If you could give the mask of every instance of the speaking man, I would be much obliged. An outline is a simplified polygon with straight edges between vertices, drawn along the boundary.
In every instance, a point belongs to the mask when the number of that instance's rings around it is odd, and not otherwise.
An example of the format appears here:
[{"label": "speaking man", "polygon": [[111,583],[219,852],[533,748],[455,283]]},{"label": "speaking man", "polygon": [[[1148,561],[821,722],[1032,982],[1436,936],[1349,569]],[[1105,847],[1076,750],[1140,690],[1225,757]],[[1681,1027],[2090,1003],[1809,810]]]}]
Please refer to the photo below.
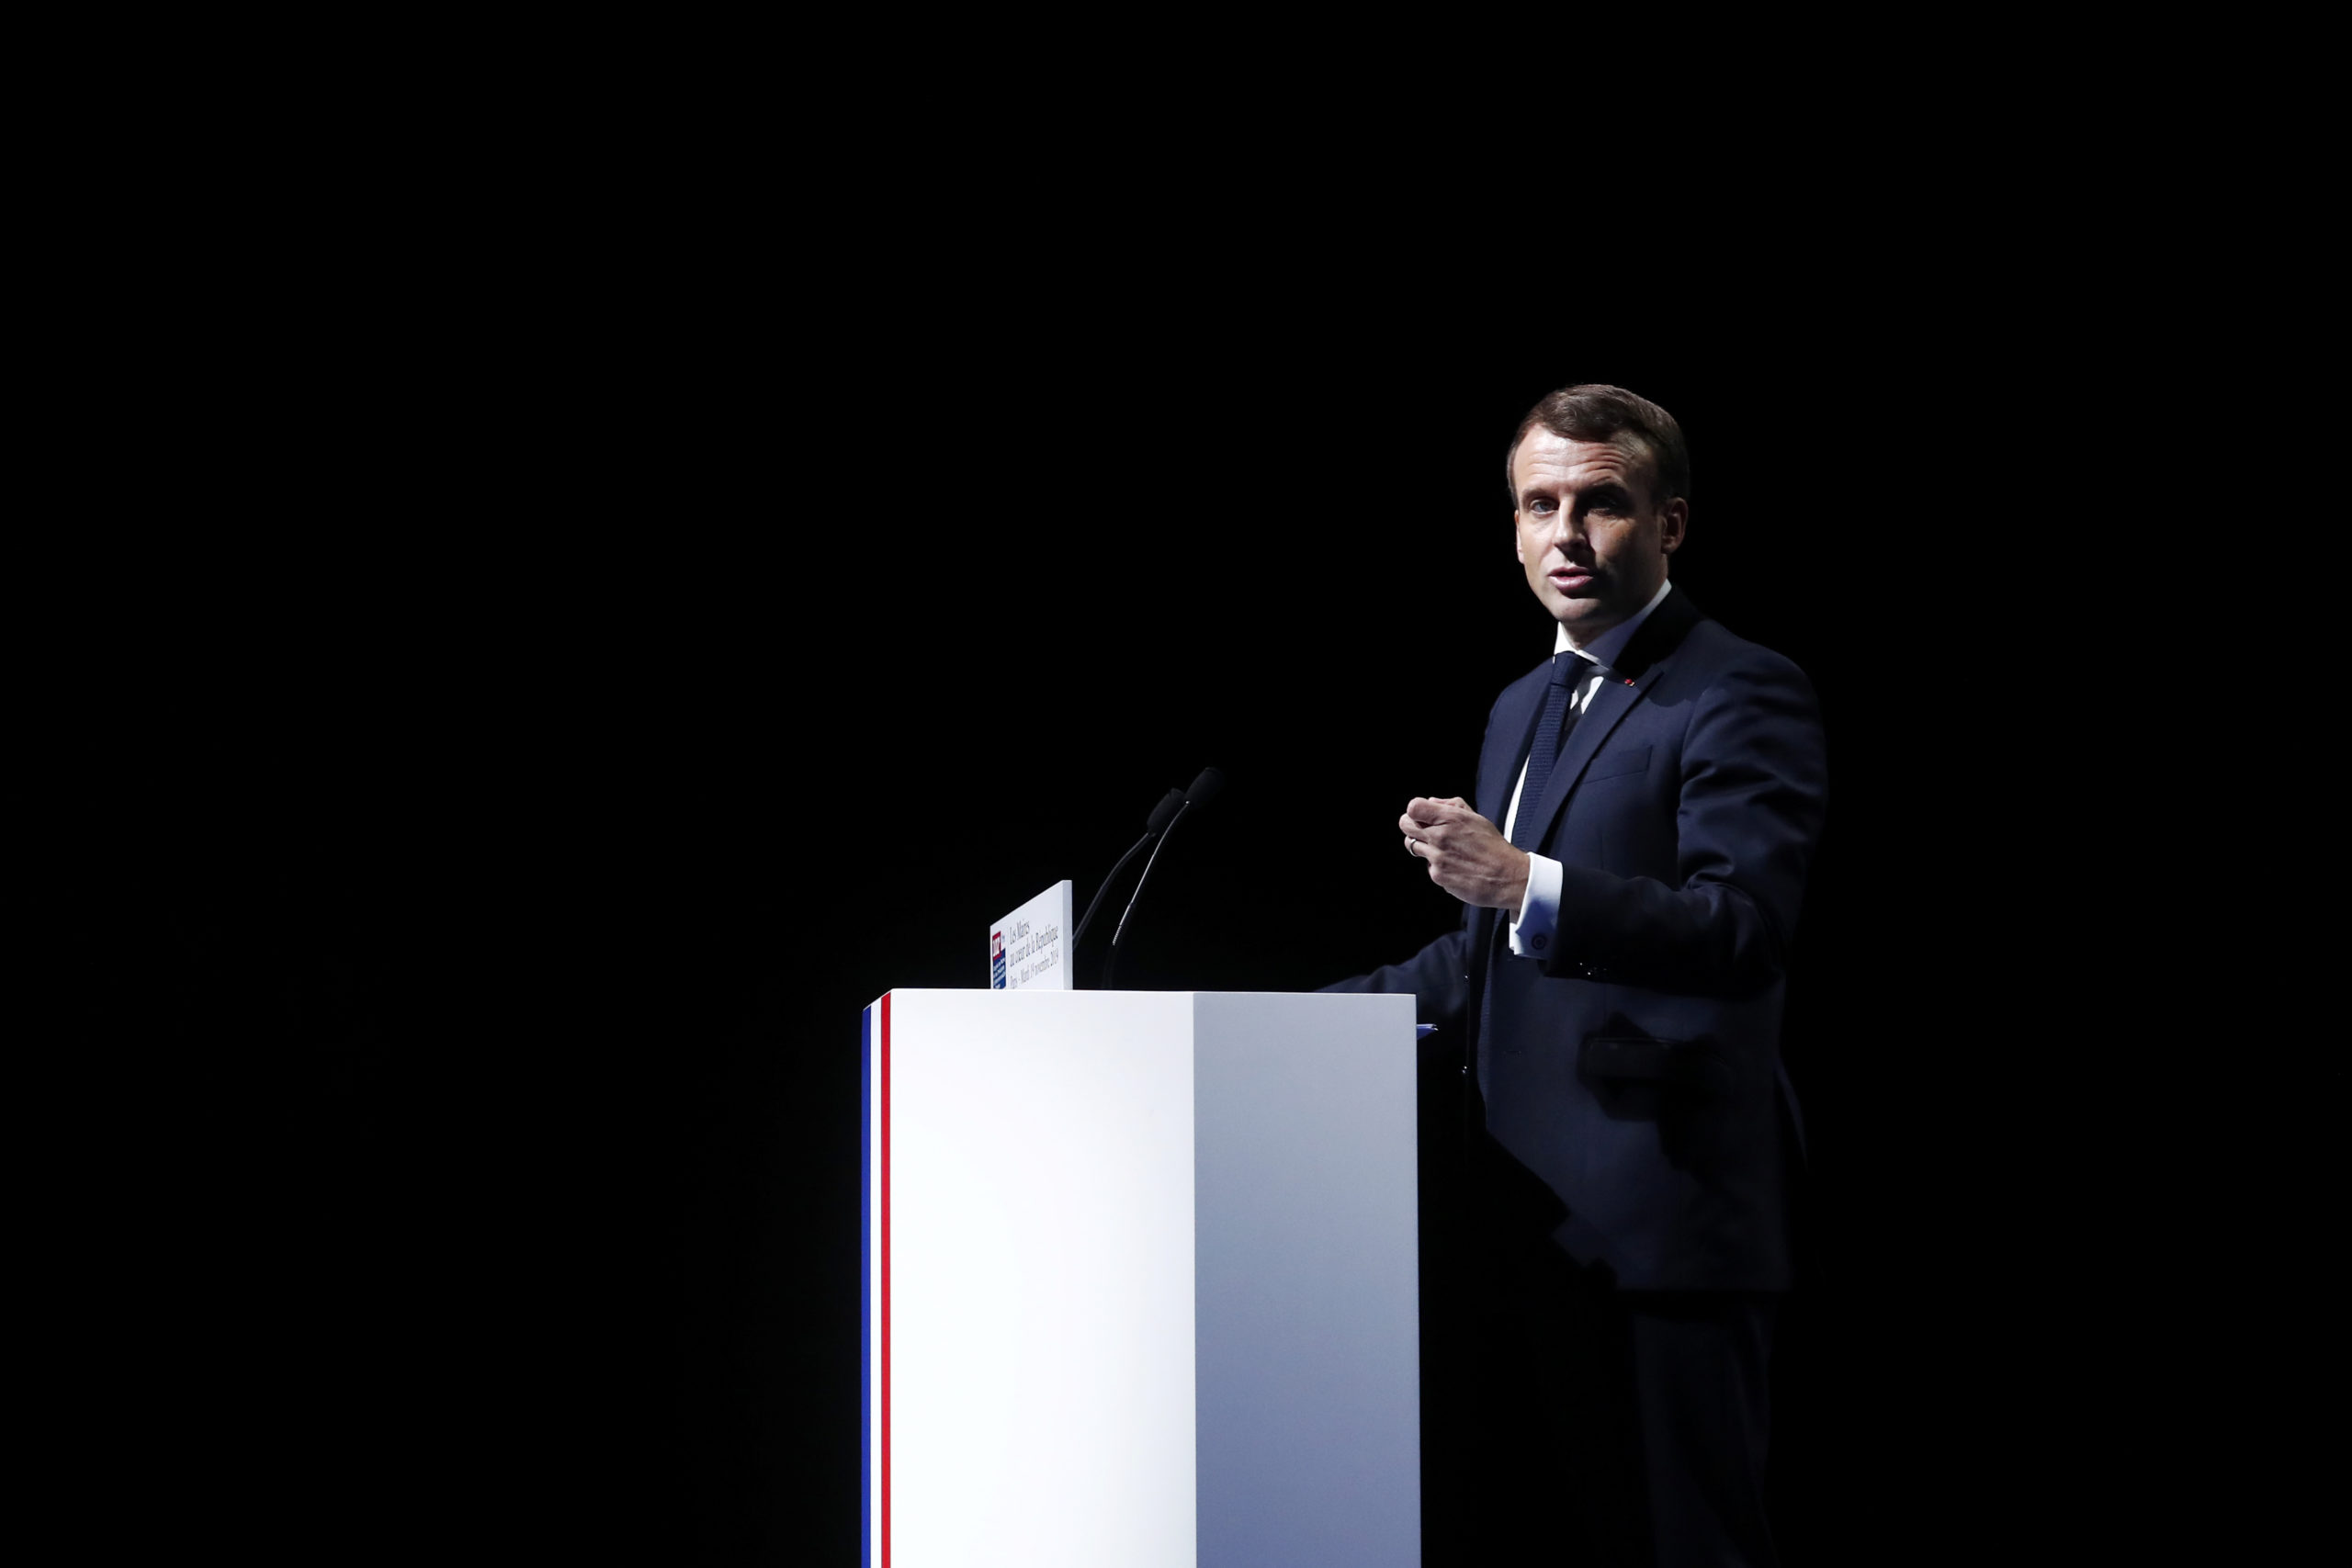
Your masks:
[{"label": "speaking man", "polygon": [[1473,1560],[1729,1564],[1775,1561],[1762,1506],[1769,1352],[1776,1301],[1790,1282],[1783,1176],[1798,1123],[1779,1053],[1784,969],[1825,809],[1825,747],[1814,691],[1792,661],[1735,636],[1673,589],[1668,570],[1688,534],[1690,461],[1680,427],[1664,409],[1618,387],[1579,384],[1548,395],[1521,421],[1507,457],[1518,557],[1530,589],[1556,624],[1553,657],[1501,693],[1489,717],[1473,800],[1414,798],[1399,819],[1404,849],[1465,907],[1463,924],[1408,960],[1331,988],[1417,994],[1421,1018],[1465,1045],[1476,1245],[1466,1274],[1470,1417],[1450,1436]]}]

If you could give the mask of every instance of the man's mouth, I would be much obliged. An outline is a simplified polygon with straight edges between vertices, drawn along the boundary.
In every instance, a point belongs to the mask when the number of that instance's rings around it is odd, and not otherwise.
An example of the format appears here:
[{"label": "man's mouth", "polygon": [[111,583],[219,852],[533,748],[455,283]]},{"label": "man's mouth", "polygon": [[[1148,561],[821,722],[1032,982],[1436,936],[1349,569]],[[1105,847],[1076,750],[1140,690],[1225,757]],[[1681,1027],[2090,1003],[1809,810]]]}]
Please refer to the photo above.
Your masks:
[{"label": "man's mouth", "polygon": [[1555,569],[1548,573],[1548,579],[1553,585],[1563,592],[1572,592],[1589,586],[1594,580],[1592,572],[1577,568]]}]

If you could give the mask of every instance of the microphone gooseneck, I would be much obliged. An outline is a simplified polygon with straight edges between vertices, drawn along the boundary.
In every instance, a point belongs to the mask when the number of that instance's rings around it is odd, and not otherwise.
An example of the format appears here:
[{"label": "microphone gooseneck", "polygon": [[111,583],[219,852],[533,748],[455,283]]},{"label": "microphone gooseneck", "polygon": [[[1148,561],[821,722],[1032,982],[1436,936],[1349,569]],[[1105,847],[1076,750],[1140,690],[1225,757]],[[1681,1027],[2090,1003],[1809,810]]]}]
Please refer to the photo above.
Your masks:
[{"label": "microphone gooseneck", "polygon": [[1192,809],[1203,807],[1221,791],[1225,780],[1221,771],[1212,766],[1203,769],[1181,797],[1181,803],[1170,818],[1141,874],[1115,931],[1105,960],[1102,989],[1113,989],[1113,976],[1119,944],[1136,908],[1141,893],[1176,824]]},{"label": "microphone gooseneck", "polygon": [[1078,945],[1111,887],[1126,866],[1142,849],[1162,835],[1168,827],[1182,811],[1186,802],[1186,794],[1171,787],[1151,812],[1144,835],[1120,859],[1103,879],[1074,931],[1069,943],[1069,953],[1074,959]]}]

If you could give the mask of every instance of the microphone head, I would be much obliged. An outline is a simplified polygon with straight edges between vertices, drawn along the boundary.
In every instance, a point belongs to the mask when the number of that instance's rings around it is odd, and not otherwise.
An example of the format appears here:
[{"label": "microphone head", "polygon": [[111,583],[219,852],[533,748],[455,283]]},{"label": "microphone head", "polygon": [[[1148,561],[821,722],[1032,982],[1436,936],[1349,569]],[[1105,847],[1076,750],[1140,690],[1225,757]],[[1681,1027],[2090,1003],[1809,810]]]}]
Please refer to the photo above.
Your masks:
[{"label": "microphone head", "polygon": [[1219,793],[1224,784],[1224,775],[1219,769],[1212,766],[1203,769],[1183,795],[1184,801],[1194,808],[1203,807]]},{"label": "microphone head", "polygon": [[1171,787],[1151,812],[1147,828],[1148,836],[1162,833],[1187,802],[1184,793]]}]

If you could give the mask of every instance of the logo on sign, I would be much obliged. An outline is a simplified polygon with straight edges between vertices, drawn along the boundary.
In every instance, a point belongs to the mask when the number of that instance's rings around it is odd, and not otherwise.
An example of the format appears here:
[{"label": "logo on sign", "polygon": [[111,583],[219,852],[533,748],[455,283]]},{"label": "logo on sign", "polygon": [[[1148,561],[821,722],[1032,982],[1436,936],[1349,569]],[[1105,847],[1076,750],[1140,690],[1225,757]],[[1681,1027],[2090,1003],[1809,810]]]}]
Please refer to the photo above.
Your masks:
[{"label": "logo on sign", "polygon": [[1007,964],[1004,936],[1001,930],[990,934],[991,988],[1007,988]]}]

